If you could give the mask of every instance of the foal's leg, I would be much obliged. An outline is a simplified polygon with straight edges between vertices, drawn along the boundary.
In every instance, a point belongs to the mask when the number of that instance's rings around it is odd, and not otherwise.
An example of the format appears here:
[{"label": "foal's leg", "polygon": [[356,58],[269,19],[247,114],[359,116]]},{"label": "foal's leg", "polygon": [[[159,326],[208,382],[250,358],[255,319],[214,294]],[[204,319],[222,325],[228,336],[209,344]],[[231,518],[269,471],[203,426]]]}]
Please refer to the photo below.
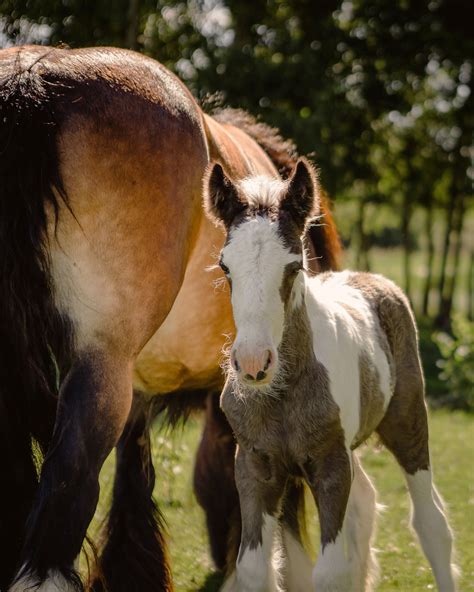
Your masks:
[{"label": "foal's leg", "polygon": [[234,474],[234,463],[236,447],[234,436],[225,416],[219,406],[220,393],[211,393],[207,395],[206,404],[205,426],[197,453],[194,474],[194,490],[198,501],[205,512],[212,557],[217,567],[222,570],[228,565],[234,565],[236,560],[241,533],[241,522],[238,496]]},{"label": "foal's leg", "polygon": [[313,587],[318,592],[348,592],[357,590],[354,574],[358,566],[353,566],[346,552],[346,545],[344,525],[344,519],[351,486],[351,470],[349,454],[342,444],[334,447],[325,457],[308,461],[305,466],[306,477],[315,498],[319,515],[321,535],[321,547],[313,574]]},{"label": "foal's leg", "polygon": [[282,560],[282,586],[285,591],[292,592],[306,592],[312,589],[312,562],[303,546],[302,525],[300,521],[304,520],[305,505],[304,500],[305,492],[303,484],[294,479],[290,479],[287,484],[283,500],[280,522],[281,528],[281,539],[283,555]]},{"label": "foal's leg", "polygon": [[284,487],[284,480],[276,476],[266,479],[259,476],[259,469],[255,466],[253,457],[254,453],[245,452],[239,447],[236,458],[235,469],[237,487],[239,494],[242,518],[242,537],[235,571],[225,583],[222,592],[276,592],[278,575],[272,564],[272,554],[274,543],[274,537],[278,524],[278,506]]},{"label": "foal's leg", "polygon": [[125,428],[117,446],[117,458],[112,505],[108,518],[106,543],[101,555],[99,571],[92,585],[93,592],[164,592],[172,589],[172,580],[166,557],[166,546],[163,535],[163,525],[160,513],[153,499],[155,476],[150,444],[150,422],[152,418],[150,407],[139,394],[135,394],[132,407]]},{"label": "foal's leg", "polygon": [[27,526],[27,532],[22,554],[22,569],[9,592],[22,592],[29,590],[42,592],[59,591],[64,592],[81,590],[82,586],[73,566],[78,555],[88,526],[96,507],[99,493],[98,474],[106,457],[119,438],[129,412],[131,400],[131,377],[132,361],[108,354],[106,348],[95,347],[79,354],[61,388],[55,427],[49,451],[42,469],[39,488]]},{"label": "foal's leg", "polygon": [[354,570],[353,574],[354,588],[358,590],[363,590],[368,592],[373,589],[378,573],[378,566],[371,545],[371,541],[374,529],[376,512],[376,492],[369,478],[362,468],[355,452],[353,457],[354,476],[349,497],[344,528],[349,558]]},{"label": "foal's leg", "polygon": [[433,484],[429,457],[427,415],[423,394],[423,381],[419,374],[417,380],[413,380],[411,393],[405,387],[403,391],[398,383],[393,398],[385,416],[378,429],[382,441],[394,455],[404,471],[412,503],[412,524],[419,538],[423,550],[432,568],[438,588],[442,592],[452,592],[456,589],[455,582],[455,568],[451,562],[453,537],[448,524],[441,499]]}]

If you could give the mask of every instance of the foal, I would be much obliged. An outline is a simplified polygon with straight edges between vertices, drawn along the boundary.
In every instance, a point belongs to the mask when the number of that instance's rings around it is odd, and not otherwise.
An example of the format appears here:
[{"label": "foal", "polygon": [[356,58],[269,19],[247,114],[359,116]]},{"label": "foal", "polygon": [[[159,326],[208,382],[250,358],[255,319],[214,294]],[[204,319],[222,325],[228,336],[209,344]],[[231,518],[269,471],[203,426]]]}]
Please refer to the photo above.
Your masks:
[{"label": "foal", "polygon": [[[395,456],[404,471],[413,505],[413,524],[441,591],[455,591],[451,555],[452,537],[439,496],[433,484],[430,466],[423,376],[418,351],[416,326],[406,297],[392,282],[378,275],[351,272],[327,273],[311,278],[305,272],[301,235],[318,205],[318,185],[309,162],[300,159],[288,182],[256,176],[234,184],[217,163],[206,174],[204,191],[208,214],[227,229],[226,242],[219,262],[230,283],[237,335],[231,351],[228,378],[220,403],[237,437],[236,476],[242,515],[242,537],[236,569],[224,586],[224,591],[266,591],[275,590],[333,592],[361,591],[370,588],[374,563],[370,547],[375,511],[375,491],[353,451],[375,431]],[[321,532],[321,548],[314,572],[303,548],[289,493],[301,477],[309,485],[318,507]],[[272,566],[272,547],[278,532],[283,552],[282,569]]]}]

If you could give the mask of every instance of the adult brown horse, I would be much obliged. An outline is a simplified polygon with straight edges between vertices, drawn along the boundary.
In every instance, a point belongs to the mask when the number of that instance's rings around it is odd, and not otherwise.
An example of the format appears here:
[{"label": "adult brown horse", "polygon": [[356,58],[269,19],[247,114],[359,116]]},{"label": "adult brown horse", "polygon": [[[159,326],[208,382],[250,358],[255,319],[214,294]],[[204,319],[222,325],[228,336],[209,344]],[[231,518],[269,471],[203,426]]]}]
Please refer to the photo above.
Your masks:
[{"label": "adult brown horse", "polygon": [[[0,381],[0,416],[3,482],[0,491],[0,538],[4,550],[0,570],[0,587],[15,592],[31,589],[43,592],[83,590],[74,565],[98,500],[98,473],[107,454],[117,443],[118,461],[108,540],[102,555],[103,573],[93,587],[126,592],[172,589],[158,514],[151,497],[154,478],[149,449],[147,405],[132,401],[133,389],[147,395],[176,393],[175,400],[191,405],[195,392],[216,393],[222,385],[219,360],[223,334],[233,332],[228,294],[212,289],[212,274],[203,279],[202,270],[222,246],[223,236],[205,220],[201,206],[201,178],[210,159],[221,160],[234,179],[291,167],[291,144],[286,144],[271,130],[235,112],[221,113],[221,120],[232,118],[238,127],[205,116],[184,86],[159,63],[134,53],[115,49],[66,50],[31,46],[0,51],[0,322],[2,357]],[[214,504],[215,477],[232,493],[233,437],[209,397],[208,421],[197,467],[198,497],[207,508],[216,561],[223,564],[217,545],[228,538],[230,523],[220,526],[222,515],[237,507],[231,493],[227,504]],[[323,267],[334,266],[339,247],[330,216],[326,212],[326,226],[313,229],[311,236]],[[37,450],[46,455],[37,481]]]}]

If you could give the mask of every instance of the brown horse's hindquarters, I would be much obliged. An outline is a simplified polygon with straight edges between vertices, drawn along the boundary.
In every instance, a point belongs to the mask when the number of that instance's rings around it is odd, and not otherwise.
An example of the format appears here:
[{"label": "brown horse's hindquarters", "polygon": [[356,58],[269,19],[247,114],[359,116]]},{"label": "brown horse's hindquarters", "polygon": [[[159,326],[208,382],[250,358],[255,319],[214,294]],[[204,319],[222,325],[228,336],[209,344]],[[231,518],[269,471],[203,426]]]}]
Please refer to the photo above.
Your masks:
[{"label": "brown horse's hindquarters", "polygon": [[[73,214],[64,206],[60,212],[56,234],[51,222],[52,272],[58,308],[66,313],[74,324],[77,348],[82,351],[98,340],[102,340],[131,357],[136,355],[167,315],[180,288],[189,255],[194,244],[200,217],[200,181],[207,159],[206,148],[198,126],[178,121],[157,108],[155,128],[134,135],[132,121],[126,137],[107,137],[97,132],[96,123],[75,117],[64,129],[60,139],[62,176]],[[158,138],[151,145],[144,140],[150,136]]]}]

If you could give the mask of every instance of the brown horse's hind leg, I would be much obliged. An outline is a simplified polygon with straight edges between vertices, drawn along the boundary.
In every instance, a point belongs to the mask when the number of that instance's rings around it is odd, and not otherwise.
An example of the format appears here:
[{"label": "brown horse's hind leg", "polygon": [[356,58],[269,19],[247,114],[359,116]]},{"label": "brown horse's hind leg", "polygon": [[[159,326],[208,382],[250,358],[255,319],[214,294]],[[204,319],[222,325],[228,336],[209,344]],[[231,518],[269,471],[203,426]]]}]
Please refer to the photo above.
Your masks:
[{"label": "brown horse's hind leg", "polygon": [[106,528],[106,541],[100,557],[100,564],[94,576],[91,588],[94,592],[163,592],[172,590],[172,580],[166,556],[166,545],[163,534],[164,527],[161,515],[153,499],[155,476],[150,444],[150,424],[153,419],[150,408],[150,404],[145,402],[140,394],[136,393],[127,423],[117,446],[117,461],[112,503]]},{"label": "brown horse's hind leg", "polygon": [[38,490],[29,519],[22,555],[21,570],[10,592],[23,592],[27,589],[49,590],[54,588],[66,592],[82,590],[80,579],[73,566],[81,548],[82,542],[96,506],[99,492],[98,475],[105,458],[116,443],[121,433],[130,409],[132,360],[110,356],[104,346],[89,349],[86,353],[79,354],[65,380],[61,390],[55,427],[49,451],[43,466]]},{"label": "brown horse's hind leg", "polygon": [[[429,455],[427,413],[424,398],[424,390],[421,369],[414,369],[408,376],[406,372],[397,382],[395,393],[384,418],[377,430],[384,444],[393,454],[403,469],[412,503],[412,524],[417,534],[424,552],[432,568],[439,590],[445,592],[455,591],[454,568],[451,563],[452,545],[452,535],[445,514],[442,500],[433,483]],[[414,363],[407,359],[405,369]]]},{"label": "brown horse's hind leg", "polygon": [[212,557],[218,569],[224,569],[229,565],[234,565],[237,557],[241,533],[241,523],[239,503],[234,474],[234,461],[236,445],[231,429],[219,405],[219,395],[215,393],[209,393],[206,402],[205,426],[197,454],[194,475],[194,488],[197,499],[205,512]]}]

